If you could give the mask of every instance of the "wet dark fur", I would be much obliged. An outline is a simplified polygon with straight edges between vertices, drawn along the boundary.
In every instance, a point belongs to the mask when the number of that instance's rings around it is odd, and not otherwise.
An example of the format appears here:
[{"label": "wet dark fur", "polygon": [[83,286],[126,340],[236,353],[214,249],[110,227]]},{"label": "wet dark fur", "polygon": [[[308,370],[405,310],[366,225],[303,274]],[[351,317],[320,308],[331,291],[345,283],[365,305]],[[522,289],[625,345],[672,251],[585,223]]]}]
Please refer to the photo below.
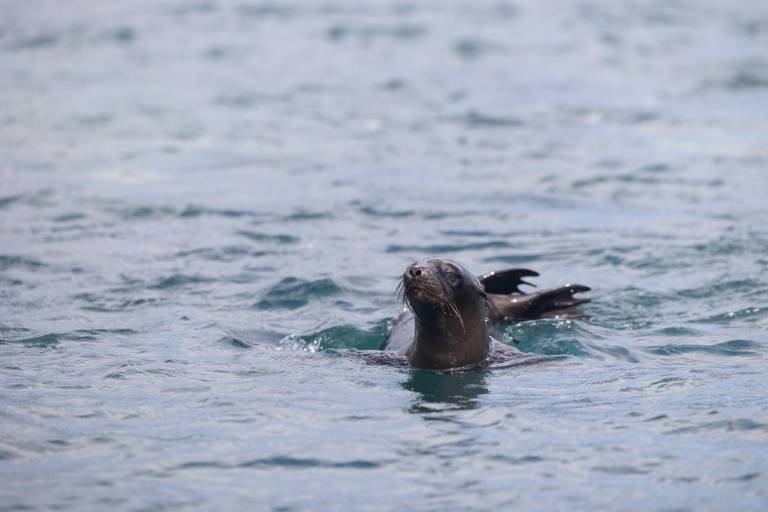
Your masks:
[{"label": "wet dark fur", "polygon": [[432,258],[421,263],[413,264],[407,268],[398,285],[398,295],[407,307],[396,320],[383,348],[406,357],[412,367],[435,370],[445,370],[484,364],[500,353],[518,352],[512,348],[493,340],[494,325],[500,322],[512,322],[552,316],[579,316],[575,308],[590,300],[573,298],[575,293],[589,291],[588,287],[581,285],[570,285],[529,294],[522,293],[518,286],[528,283],[522,278],[539,275],[527,269],[514,269],[486,274],[480,280],[459,264],[448,260]]}]

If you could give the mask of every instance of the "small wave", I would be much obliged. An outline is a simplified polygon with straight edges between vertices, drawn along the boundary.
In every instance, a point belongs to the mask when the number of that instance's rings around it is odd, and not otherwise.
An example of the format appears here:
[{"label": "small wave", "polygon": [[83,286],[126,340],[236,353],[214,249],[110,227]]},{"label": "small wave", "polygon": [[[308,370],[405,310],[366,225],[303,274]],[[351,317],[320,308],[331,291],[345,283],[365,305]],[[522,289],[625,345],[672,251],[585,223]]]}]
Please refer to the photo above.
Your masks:
[{"label": "small wave", "polygon": [[457,40],[454,45],[454,51],[456,55],[465,60],[476,60],[490,54],[501,52],[502,48],[498,45],[490,42],[474,38],[462,38],[464,39]]},{"label": "small wave", "polygon": [[176,252],[173,258],[180,258],[195,257],[206,260],[213,261],[234,261],[246,256],[260,256],[264,254],[260,253],[254,253],[244,246],[234,245],[235,246],[212,247],[206,247]]},{"label": "small wave", "polygon": [[739,91],[757,89],[768,88],[768,67],[762,62],[752,62],[746,63],[736,70],[732,75],[721,83],[726,88],[735,91]]},{"label": "small wave", "polygon": [[379,350],[389,330],[391,319],[385,318],[373,324],[367,328],[362,328],[352,325],[340,325],[305,334],[287,336],[278,342],[278,347],[313,352],[345,349],[368,350]]},{"label": "small wave", "polygon": [[667,377],[649,384],[645,387],[657,389],[675,388],[688,386],[692,383],[687,379],[679,377]]},{"label": "small wave", "polygon": [[55,333],[46,334],[32,337],[13,339],[15,338],[5,339],[0,339],[0,344],[7,343],[18,343],[26,346],[45,347],[58,344],[61,339],[63,339],[63,335]]},{"label": "small wave", "polygon": [[536,463],[541,462],[547,460],[539,456],[533,455],[529,455],[517,457],[511,456],[504,454],[495,454],[490,456],[489,455],[489,460],[500,462],[512,465],[518,465]]},{"label": "small wave", "polygon": [[282,280],[267,290],[263,297],[255,306],[260,309],[296,309],[306,305],[313,299],[317,299],[336,296],[344,290],[330,278],[308,281],[293,277],[289,277]]},{"label": "small wave", "polygon": [[125,220],[135,220],[156,219],[175,215],[176,213],[174,209],[169,207],[158,207],[140,206],[138,207],[119,208],[115,213]]},{"label": "small wave", "polygon": [[35,336],[28,336],[33,331],[23,328],[9,328],[0,328],[0,344],[7,343],[21,344],[27,346],[45,347],[55,345],[63,341],[94,341],[99,340],[109,335],[114,335],[123,336],[137,334],[133,329],[89,329],[77,330],[67,333],[48,333]]},{"label": "small wave", "polygon": [[153,377],[170,378],[178,377],[177,372],[162,368],[139,368],[131,363],[124,363],[119,370],[109,373],[103,377],[107,379],[125,379],[137,375]]},{"label": "small wave", "polygon": [[640,362],[639,358],[631,351],[625,347],[621,346],[612,346],[590,343],[588,345],[591,350],[595,352],[600,352],[610,356],[615,359],[622,360],[627,362],[636,363]]},{"label": "small wave", "polygon": [[41,33],[36,35],[21,37],[17,39],[11,44],[10,49],[18,51],[31,50],[36,50],[54,46],[59,43],[61,39],[60,35],[52,33]]},{"label": "small wave", "polygon": [[455,120],[470,128],[518,128],[525,125],[525,121],[517,117],[508,116],[494,115],[474,111],[470,111]]},{"label": "small wave", "polygon": [[768,308],[755,306],[727,312],[710,316],[699,320],[704,323],[725,324],[729,323],[737,319],[743,319],[753,321],[760,319],[768,314]]},{"label": "small wave", "polygon": [[606,465],[602,466],[593,466],[592,471],[598,472],[619,475],[639,475],[646,474],[650,472],[650,470],[628,465]]},{"label": "small wave", "polygon": [[747,294],[757,289],[762,289],[762,283],[755,279],[743,279],[731,280],[719,283],[707,283],[699,287],[685,289],[675,292],[678,296],[695,299],[703,298],[707,298],[718,295],[722,295]]},{"label": "small wave", "polygon": [[412,40],[422,37],[426,34],[426,27],[420,24],[394,24],[388,25],[380,24],[362,25],[340,24],[336,24],[329,27],[326,32],[327,38],[332,41],[339,42],[352,38],[361,43],[367,43],[375,39]]},{"label": "small wave", "polygon": [[310,221],[326,219],[334,219],[334,214],[330,212],[319,212],[303,210],[300,210],[285,216],[281,218],[282,221],[290,222],[303,221]]},{"label": "small wave", "polygon": [[736,339],[712,345],[674,344],[648,347],[643,349],[647,353],[664,356],[672,356],[691,353],[703,353],[721,356],[752,356],[760,354],[764,349],[760,344],[750,340]]},{"label": "small wave", "polygon": [[206,215],[232,218],[251,217],[259,217],[262,215],[257,212],[249,210],[219,209],[208,208],[203,206],[191,205],[187,205],[185,208],[178,212],[178,216],[182,218],[192,218]]},{"label": "small wave", "polygon": [[246,91],[223,94],[216,97],[213,101],[214,105],[239,109],[249,108],[261,104],[284,102],[288,101],[288,96],[284,94],[262,94]]},{"label": "small wave", "polygon": [[0,461],[6,461],[11,460],[17,458],[17,456],[15,453],[8,450],[0,450]]},{"label": "small wave", "polygon": [[721,430],[729,432],[759,430],[768,432],[768,425],[756,422],[750,419],[742,418],[740,419],[715,421],[686,427],[678,428],[664,432],[665,435],[688,434],[693,434],[708,431],[717,430]]},{"label": "small wave", "polygon": [[158,280],[148,286],[149,289],[164,289],[175,288],[214,281],[213,279],[201,276],[180,274],[173,274],[173,275],[158,279]]},{"label": "small wave", "polygon": [[251,18],[277,18],[286,19],[294,17],[300,12],[296,6],[282,5],[279,3],[263,2],[265,3],[253,3],[240,5],[236,10],[241,16]]},{"label": "small wave", "polygon": [[494,249],[501,249],[510,247],[510,243],[503,241],[491,241],[487,242],[482,242],[459,244],[439,244],[419,246],[420,245],[402,245],[396,244],[390,245],[386,248],[386,252],[391,253],[399,253],[403,252],[423,254],[440,254],[452,252],[461,252],[473,250]]},{"label": "small wave", "polygon": [[12,196],[0,197],[0,209],[1,209],[5,208],[22,199],[24,197],[21,195],[16,195]]},{"label": "small wave", "polygon": [[407,210],[379,209],[368,206],[364,206],[359,209],[359,212],[366,215],[374,217],[380,217],[401,218],[414,216],[416,212],[413,210]]},{"label": "small wave", "polygon": [[230,218],[255,217],[265,217],[265,214],[250,210],[224,209],[206,207],[192,204],[181,208],[166,206],[111,206],[107,208],[107,211],[118,216],[124,220],[153,220],[171,217],[176,217],[184,219],[189,219],[204,216],[210,216]]},{"label": "small wave", "polygon": [[540,254],[504,254],[500,255],[497,255],[483,259],[484,262],[495,263],[502,263],[518,265],[519,264],[526,264],[542,260],[544,256]]},{"label": "small wave", "polygon": [[514,346],[523,352],[547,355],[569,355],[585,357],[598,357],[594,350],[585,341],[599,337],[579,322],[571,320],[547,319],[519,323],[508,327],[502,332],[504,341]]},{"label": "small wave", "polygon": [[298,242],[301,240],[293,235],[279,234],[274,235],[272,234],[267,234],[243,230],[237,232],[237,234],[253,241],[260,242],[271,242],[281,244],[293,244]]},{"label": "small wave", "polygon": [[55,217],[53,222],[58,222],[62,223],[66,222],[70,222],[78,220],[82,220],[86,218],[86,214],[77,212],[73,212],[71,213],[63,214]]},{"label": "small wave", "polygon": [[[107,296],[99,295],[92,293],[83,293],[72,296],[73,299],[86,302],[87,304],[81,307],[81,309],[100,312],[117,312],[129,310],[140,306],[159,303],[158,299],[151,297],[144,298],[140,297],[125,299],[117,299]],[[125,292],[124,288],[116,291]]]},{"label": "small wave", "polygon": [[451,236],[470,237],[478,237],[487,238],[495,235],[492,232],[483,230],[463,230],[450,229],[446,230],[442,230],[439,232],[443,235]]},{"label": "small wave", "polygon": [[20,268],[24,268],[28,270],[36,270],[45,266],[45,264],[36,259],[22,256],[12,255],[0,255],[0,271],[6,270],[13,267]]},{"label": "small wave", "polygon": [[693,337],[701,335],[701,331],[689,327],[677,326],[671,326],[663,328],[654,330],[649,334],[654,337],[680,337],[684,336]]},{"label": "small wave", "polygon": [[232,464],[215,461],[191,461],[178,465],[173,469],[206,469],[210,468],[217,469],[260,468],[297,468],[310,469],[314,468],[337,469],[372,469],[380,467],[382,463],[364,460],[334,461],[328,461],[312,458],[305,458],[282,456],[274,456],[274,457],[254,459]]}]

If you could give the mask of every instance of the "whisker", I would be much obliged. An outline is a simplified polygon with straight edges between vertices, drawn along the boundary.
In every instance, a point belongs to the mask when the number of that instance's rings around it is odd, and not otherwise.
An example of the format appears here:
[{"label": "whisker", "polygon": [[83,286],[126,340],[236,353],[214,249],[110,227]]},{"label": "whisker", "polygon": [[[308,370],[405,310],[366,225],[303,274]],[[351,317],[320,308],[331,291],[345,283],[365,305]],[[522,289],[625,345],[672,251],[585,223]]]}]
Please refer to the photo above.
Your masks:
[{"label": "whisker", "polygon": [[406,302],[405,291],[405,284],[402,278],[397,281],[395,293],[397,303],[401,305],[401,309],[405,306]]},{"label": "whisker", "polygon": [[455,304],[451,301],[446,298],[446,300],[442,302],[444,305],[448,305],[453,313],[459,321],[463,332],[466,333],[466,329],[462,317],[458,311]]}]

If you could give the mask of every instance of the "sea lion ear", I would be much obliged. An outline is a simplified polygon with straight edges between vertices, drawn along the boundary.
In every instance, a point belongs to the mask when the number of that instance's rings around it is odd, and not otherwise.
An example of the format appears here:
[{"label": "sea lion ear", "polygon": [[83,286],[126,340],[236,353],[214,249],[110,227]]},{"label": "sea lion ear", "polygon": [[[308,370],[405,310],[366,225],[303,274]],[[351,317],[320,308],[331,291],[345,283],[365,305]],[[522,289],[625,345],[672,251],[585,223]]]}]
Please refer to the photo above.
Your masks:
[{"label": "sea lion ear", "polygon": [[522,279],[525,277],[534,277],[540,275],[536,272],[528,269],[510,269],[508,270],[491,272],[482,276],[480,281],[485,291],[492,294],[499,294],[524,293],[518,288],[522,284],[536,286]]}]

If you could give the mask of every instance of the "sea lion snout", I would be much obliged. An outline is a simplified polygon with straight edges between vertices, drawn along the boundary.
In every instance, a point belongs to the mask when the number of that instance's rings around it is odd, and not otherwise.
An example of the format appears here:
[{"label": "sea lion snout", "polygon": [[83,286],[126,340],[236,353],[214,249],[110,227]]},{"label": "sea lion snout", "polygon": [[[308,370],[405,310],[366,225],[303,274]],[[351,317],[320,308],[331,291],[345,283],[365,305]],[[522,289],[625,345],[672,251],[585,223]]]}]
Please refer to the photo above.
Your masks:
[{"label": "sea lion snout", "polygon": [[420,302],[437,303],[441,302],[442,288],[439,278],[431,268],[427,265],[415,263],[407,268],[403,275],[403,282],[406,295],[411,302]]},{"label": "sea lion snout", "polygon": [[415,279],[421,276],[425,271],[424,267],[416,263],[414,263],[407,268],[404,274],[406,281]]}]

